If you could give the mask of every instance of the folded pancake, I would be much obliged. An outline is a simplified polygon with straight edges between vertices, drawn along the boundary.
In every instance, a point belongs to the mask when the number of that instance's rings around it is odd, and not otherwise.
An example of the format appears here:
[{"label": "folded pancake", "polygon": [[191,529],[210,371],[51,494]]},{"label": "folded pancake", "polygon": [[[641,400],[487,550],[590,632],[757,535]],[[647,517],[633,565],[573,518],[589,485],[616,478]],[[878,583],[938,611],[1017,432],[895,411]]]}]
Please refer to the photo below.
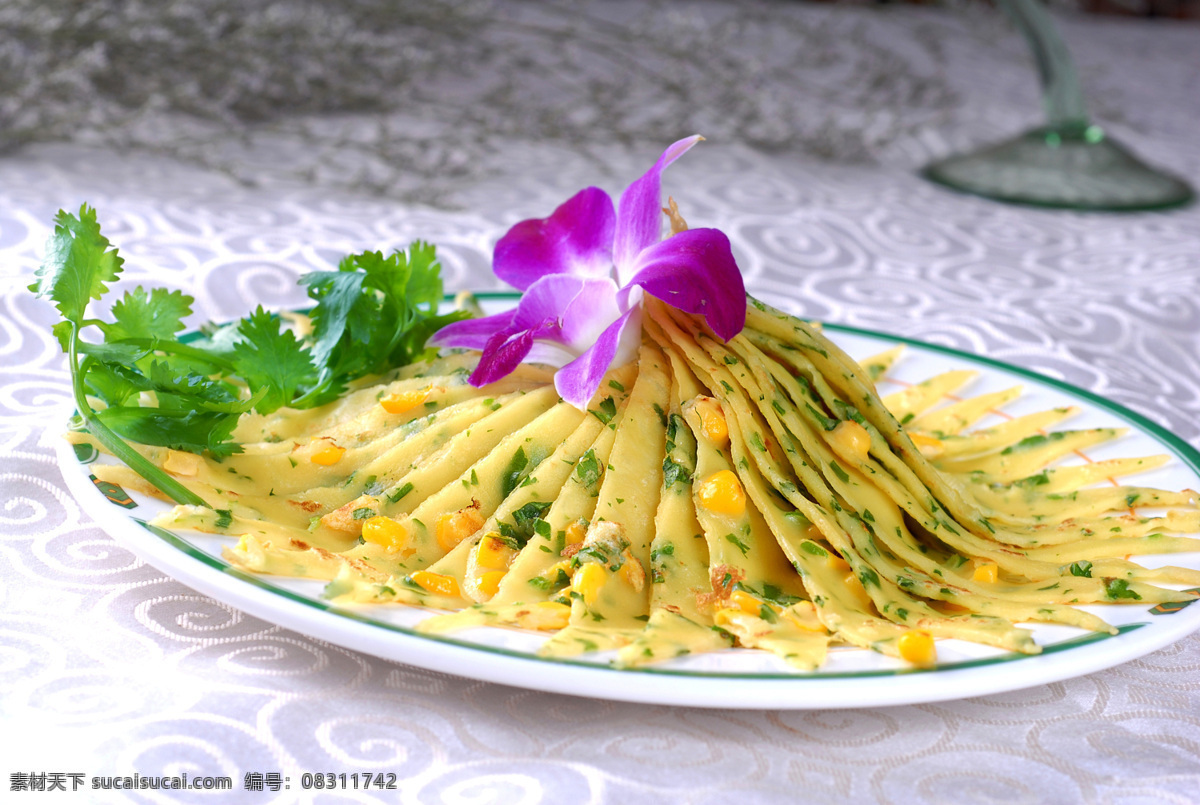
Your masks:
[{"label": "folded pancake", "polygon": [[[936,663],[936,639],[957,638],[1028,654],[1041,650],[1020,622],[1056,623],[1104,633],[1112,627],[1077,604],[1182,602],[1194,599],[1200,571],[1178,567],[1144,568],[1130,557],[1200,550],[1197,493],[1121,485],[1112,479],[1162,466],[1163,455],[1070,464],[1084,450],[1120,437],[1121,428],[1053,429],[1077,411],[1067,407],[1013,417],[1003,410],[1021,395],[1019,387],[972,396],[966,390],[975,373],[951,370],[881,399],[874,387],[902,357],[899,347],[856,363],[812,325],[751,300],[745,329],[726,344],[702,320],[647,298],[639,359],[611,371],[585,412],[560,401],[546,367],[527,366],[479,390],[465,382],[479,354],[458,351],[362,384],[325,408],[246,416],[238,428],[244,451],[224,459],[143,446],[141,453],[195,491],[210,507],[177,506],[153,524],[237,537],[224,556],[243,570],[325,580],[327,598],[347,605],[400,603],[435,608],[417,628],[433,633],[487,624],[545,632],[541,654],[555,658],[606,650],[625,668],[734,647],[772,652],[786,668],[817,669],[837,646],[863,646],[920,666]],[[96,477],[157,494],[124,466],[97,465]]]}]

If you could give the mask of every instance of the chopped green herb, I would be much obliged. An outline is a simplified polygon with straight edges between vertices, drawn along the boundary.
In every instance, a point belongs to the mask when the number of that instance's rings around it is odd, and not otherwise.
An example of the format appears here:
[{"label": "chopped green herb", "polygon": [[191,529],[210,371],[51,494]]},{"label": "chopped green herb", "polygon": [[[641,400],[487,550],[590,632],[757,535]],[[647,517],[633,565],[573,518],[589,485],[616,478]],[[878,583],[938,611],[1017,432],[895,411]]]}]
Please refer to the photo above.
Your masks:
[{"label": "chopped green herb", "polygon": [[1134,600],[1141,600],[1142,596],[1135,591],[1128,588],[1128,581],[1123,579],[1109,578],[1104,580],[1106,596],[1112,600],[1119,600],[1123,599]]},{"label": "chopped green herb", "polygon": [[387,495],[389,501],[394,503],[405,497],[408,494],[413,491],[414,486],[411,482],[407,482],[397,489],[394,493]]},{"label": "chopped green herb", "polygon": [[613,397],[606,397],[598,406],[599,410],[589,409],[589,412],[603,423],[606,424],[610,423],[616,414],[616,405]]},{"label": "chopped green herb", "polygon": [[508,497],[525,479],[532,470],[528,457],[525,452],[523,447],[519,447],[514,453],[507,466],[501,473],[501,487],[502,497]]},{"label": "chopped green herb", "polygon": [[669,454],[663,461],[664,488],[670,490],[675,483],[689,484],[692,479],[692,474],[690,469],[682,464],[675,461]]},{"label": "chopped green herb", "polygon": [[735,534],[730,533],[725,535],[725,539],[739,549],[743,556],[747,555],[749,550],[749,545],[737,537]]},{"label": "chopped green herb", "polygon": [[822,427],[827,431],[831,430],[837,426],[838,420],[829,417],[819,411],[810,404],[806,402],[805,407],[816,420],[821,423]]},{"label": "chopped green herb", "polygon": [[1080,560],[1070,564],[1068,568],[1072,576],[1091,578],[1093,563],[1086,560]]}]

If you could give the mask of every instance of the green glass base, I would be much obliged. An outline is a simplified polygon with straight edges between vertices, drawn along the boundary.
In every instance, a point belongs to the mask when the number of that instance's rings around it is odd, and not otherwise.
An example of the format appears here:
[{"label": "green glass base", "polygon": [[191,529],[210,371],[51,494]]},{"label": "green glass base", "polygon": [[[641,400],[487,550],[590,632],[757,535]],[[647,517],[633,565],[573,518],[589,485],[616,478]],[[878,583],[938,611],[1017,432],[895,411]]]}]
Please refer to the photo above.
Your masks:
[{"label": "green glass base", "polygon": [[960,191],[1005,202],[1074,210],[1127,211],[1164,209],[1189,204],[1195,196],[1191,186],[1179,179],[1149,167],[1096,126],[1082,126],[1070,130],[1039,128],[974,153],[954,156],[925,167],[921,173],[927,179]]}]

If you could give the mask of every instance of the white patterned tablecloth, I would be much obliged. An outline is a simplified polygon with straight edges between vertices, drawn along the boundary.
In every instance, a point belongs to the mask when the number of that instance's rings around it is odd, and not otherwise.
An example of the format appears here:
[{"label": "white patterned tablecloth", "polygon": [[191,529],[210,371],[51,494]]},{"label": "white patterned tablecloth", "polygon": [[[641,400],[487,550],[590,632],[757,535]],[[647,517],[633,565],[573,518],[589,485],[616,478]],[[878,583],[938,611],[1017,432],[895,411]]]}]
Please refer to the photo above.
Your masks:
[{"label": "white patterned tablecloth", "polygon": [[[438,244],[448,290],[500,288],[489,269],[490,247],[513,221],[544,214],[587,183],[617,192],[675,138],[699,130],[710,138],[668,171],[665,184],[694,226],[717,226],[729,233],[752,294],[809,317],[919,338],[1031,368],[1113,399],[1200,448],[1200,210],[1118,215],[1038,211],[958,196],[917,179],[913,169],[935,155],[1019,130],[1037,120],[1035,86],[1021,43],[981,12],[868,11],[753,3],[739,27],[731,3],[655,4],[682,42],[725,41],[723,69],[739,73],[743,93],[721,95],[700,76],[681,75],[667,117],[653,106],[656,84],[632,84],[624,118],[598,114],[606,76],[619,95],[618,59],[588,60],[622,38],[631,4],[592,4],[605,23],[581,27],[558,13],[540,19],[536,4],[496,4],[510,28],[480,34],[502,49],[532,35],[558,44],[530,59],[578,59],[594,103],[571,99],[572,86],[556,83],[567,133],[520,117],[551,108],[536,89],[470,115],[446,99],[456,134],[442,173],[408,165],[436,143],[438,103],[419,106],[420,114],[298,117],[242,129],[226,143],[214,125],[168,114],[48,140],[32,136],[0,158],[0,781],[6,802],[40,801],[51,794],[9,793],[11,774],[30,773],[230,775],[235,793],[82,792],[57,796],[79,802],[330,802],[569,803],[580,802],[1195,803],[1200,801],[1200,634],[1109,671],[1018,692],[936,704],[840,711],[720,711],[628,704],[538,693],[423,671],[342,649],[255,619],[189,590],[116,545],[72,500],[52,456],[71,396],[63,358],[49,333],[54,311],[27,291],[55,210],[90,203],[126,259],[126,280],[182,289],[196,298],[194,324],[240,316],[254,303],[280,308],[304,303],[294,278],[354,249],[402,247],[418,236]],[[1200,185],[1200,27],[1066,18],[1064,28],[1099,120],[1134,148]],[[389,771],[399,775],[399,792],[243,792],[243,776],[250,773]],[[347,131],[384,123],[389,138],[418,144],[384,162],[402,181],[363,184],[343,161],[384,169],[347,145]],[[798,64],[795,84],[785,84],[767,54],[783,51],[771,15],[807,32],[810,48],[844,40],[860,49]],[[642,66],[660,76],[688,58],[681,50]],[[638,129],[637,103],[662,136]],[[739,122],[721,117],[736,102]]]}]

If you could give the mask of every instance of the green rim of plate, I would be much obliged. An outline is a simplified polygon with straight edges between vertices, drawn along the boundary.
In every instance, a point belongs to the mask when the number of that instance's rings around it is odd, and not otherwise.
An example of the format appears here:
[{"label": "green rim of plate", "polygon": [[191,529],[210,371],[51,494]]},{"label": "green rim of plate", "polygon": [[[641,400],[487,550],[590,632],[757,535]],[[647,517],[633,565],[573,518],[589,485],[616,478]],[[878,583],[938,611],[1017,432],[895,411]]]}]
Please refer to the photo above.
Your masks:
[{"label": "green rim of plate", "polygon": [[[148,532],[210,568],[291,602],[355,622],[420,639],[505,657],[557,666],[563,665],[622,674],[639,674],[716,679],[738,679],[799,681],[903,676],[963,670],[1036,658],[1086,646],[1137,630],[1147,623],[1137,622],[1118,627],[1118,634],[1096,633],[1083,635],[1043,646],[1039,654],[1006,653],[998,656],[940,664],[927,668],[906,668],[832,672],[817,671],[755,672],[688,670],[646,667],[629,668],[562,658],[549,658],[507,648],[486,645],[446,636],[423,633],[412,628],[390,623],[285,589],[244,571],[200,549],[179,535],[135,517],[129,517]],[[826,330],[905,344],[1024,377],[1078,397],[1135,425],[1166,446],[1194,472],[1200,476],[1200,451],[1145,416],[1079,387],[1003,361],[920,340],[848,325],[822,324]],[[514,302],[520,298],[520,293],[507,291],[483,291],[474,293],[477,299]],[[199,334],[189,333],[182,338],[196,338]],[[446,301],[453,301],[453,295],[446,295]]]}]

